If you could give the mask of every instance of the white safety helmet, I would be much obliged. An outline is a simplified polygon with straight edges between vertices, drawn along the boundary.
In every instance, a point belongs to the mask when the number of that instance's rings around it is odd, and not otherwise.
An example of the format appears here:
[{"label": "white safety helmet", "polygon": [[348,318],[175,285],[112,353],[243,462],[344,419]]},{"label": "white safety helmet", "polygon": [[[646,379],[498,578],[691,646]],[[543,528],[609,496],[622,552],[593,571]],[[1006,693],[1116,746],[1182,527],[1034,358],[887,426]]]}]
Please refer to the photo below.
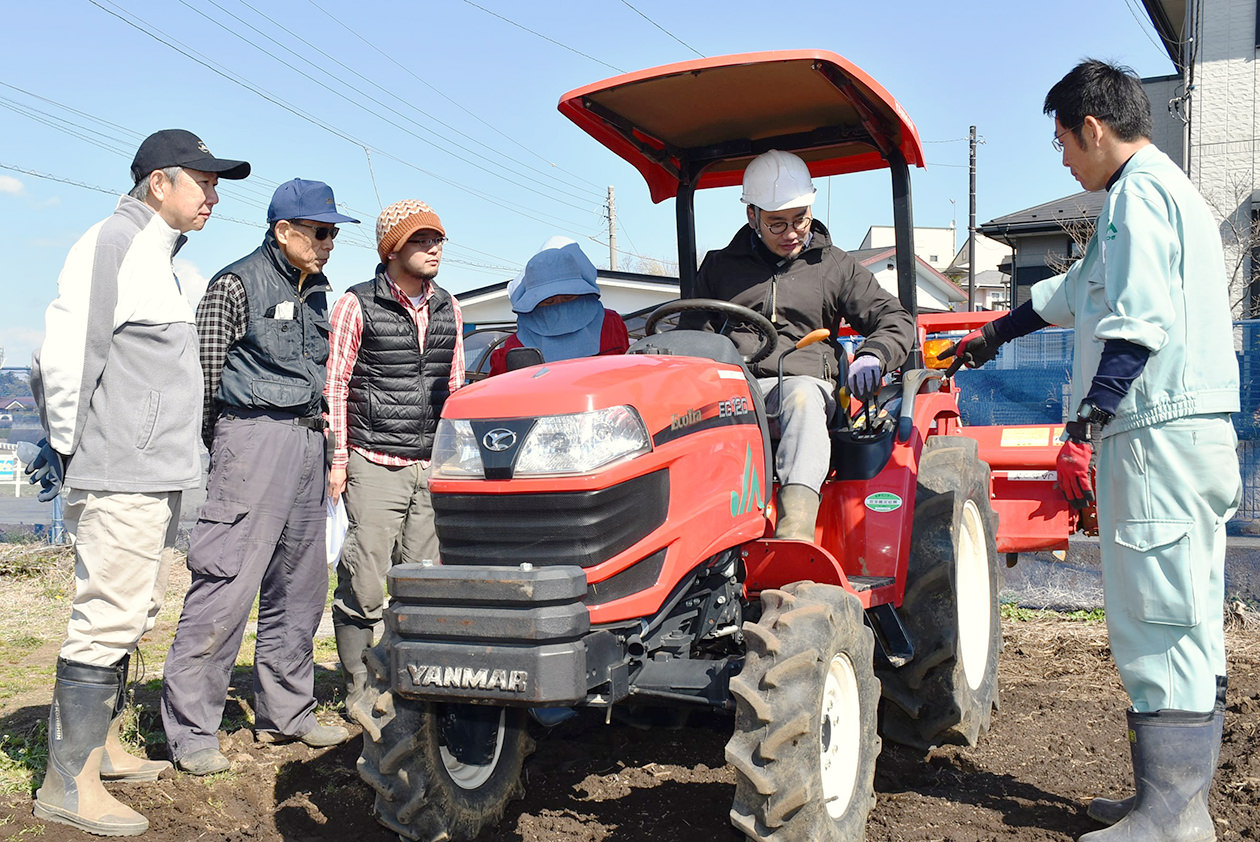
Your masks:
[{"label": "white safety helmet", "polygon": [[771,150],[757,157],[750,162],[744,173],[742,201],[765,211],[772,212],[813,205],[816,197],[816,190],[805,162],[795,154],[778,150]]}]

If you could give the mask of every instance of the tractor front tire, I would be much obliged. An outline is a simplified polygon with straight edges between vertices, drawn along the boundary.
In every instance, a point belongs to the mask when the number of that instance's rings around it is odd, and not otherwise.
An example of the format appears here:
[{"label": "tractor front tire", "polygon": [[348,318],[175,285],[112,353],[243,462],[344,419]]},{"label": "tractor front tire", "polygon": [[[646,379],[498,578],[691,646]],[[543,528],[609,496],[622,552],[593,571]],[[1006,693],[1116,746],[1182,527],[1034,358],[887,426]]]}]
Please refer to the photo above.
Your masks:
[{"label": "tractor front tire", "polygon": [[[433,842],[440,840],[471,840],[486,826],[499,822],[509,801],[524,795],[521,774],[524,761],[535,747],[526,727],[526,711],[521,708],[492,708],[417,701],[392,692],[386,642],[381,643],[366,653],[370,682],[368,701],[357,706],[351,714],[363,728],[363,748],[357,766],[361,778],[376,791],[375,811],[380,822],[406,839]],[[478,726],[490,748],[488,761],[462,763],[446,744],[444,721],[490,711],[488,723],[483,717]]]},{"label": "tractor front tire", "polygon": [[836,586],[801,582],[761,593],[761,620],[743,625],[747,648],[743,670],[730,682],[736,705],[735,730],[726,748],[726,757],[737,772],[736,792],[730,815],[734,827],[756,842],[859,842],[864,838],[867,818],[875,800],[873,778],[881,743],[876,729],[880,687],[872,668],[874,640],[857,597]]},{"label": "tractor front tire", "polygon": [[975,440],[959,436],[928,438],[920,459],[906,592],[899,614],[914,646],[914,659],[902,667],[876,666],[883,688],[882,736],[920,750],[947,743],[972,745],[989,729],[998,698],[997,663],[1001,640],[998,594],[1000,581],[995,543],[996,519],[989,498],[989,467],[978,458]]}]

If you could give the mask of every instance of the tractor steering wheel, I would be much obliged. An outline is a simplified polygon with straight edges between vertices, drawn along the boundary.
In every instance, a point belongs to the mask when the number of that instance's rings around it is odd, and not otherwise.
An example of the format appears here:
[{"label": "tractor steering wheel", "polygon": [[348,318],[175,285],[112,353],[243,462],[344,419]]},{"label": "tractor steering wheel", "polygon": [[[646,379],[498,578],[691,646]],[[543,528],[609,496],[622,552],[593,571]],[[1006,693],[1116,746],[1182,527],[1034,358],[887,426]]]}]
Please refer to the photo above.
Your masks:
[{"label": "tractor steering wheel", "polygon": [[761,361],[769,357],[777,345],[778,334],[771,322],[760,314],[746,307],[723,300],[699,298],[692,298],[668,302],[651,313],[645,324],[645,335],[656,335],[659,323],[669,316],[694,311],[713,313],[726,317],[729,325],[748,325],[757,335],[760,343],[751,353],[742,355],[744,362],[750,365]]}]

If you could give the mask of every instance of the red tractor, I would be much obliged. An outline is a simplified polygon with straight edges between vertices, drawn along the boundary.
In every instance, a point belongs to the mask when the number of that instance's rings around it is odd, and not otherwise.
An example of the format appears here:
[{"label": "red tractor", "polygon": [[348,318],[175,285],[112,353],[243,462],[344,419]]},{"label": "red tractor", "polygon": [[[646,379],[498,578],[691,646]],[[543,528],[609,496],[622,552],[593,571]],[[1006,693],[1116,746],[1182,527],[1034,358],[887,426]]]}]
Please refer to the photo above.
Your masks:
[{"label": "red tractor", "polygon": [[[844,413],[834,431],[814,542],[776,540],[771,424],[746,362],[769,355],[775,328],[757,313],[723,302],[687,300],[697,266],[692,200],[695,189],[738,184],[747,161],[770,148],[794,151],[820,176],[888,167],[892,172],[900,298],[916,312],[909,167],[924,164],[918,133],[897,101],[858,68],[831,52],[795,51],[703,59],[621,76],[574,91],[562,99],[559,110],[645,175],[655,201],[676,197],[682,299],[659,310],[629,354],[529,366],[465,387],[448,401],[436,439],[431,489],[442,551],[441,565],[398,565],[390,572],[386,638],[366,655],[378,694],[352,712],[365,731],[359,773],[375,790],[379,820],[410,840],[468,839],[501,817],[509,800],[522,793],[521,766],[533,746],[528,724],[569,708],[658,707],[734,712],[726,753],[738,776],[730,820],[751,840],[859,842],[874,800],[873,777],[882,736],[922,748],[944,742],[972,743],[988,728],[997,698],[996,673],[1000,642],[997,553],[1066,545],[1067,508],[1046,483],[1026,482],[1011,496],[1021,517],[1041,518],[1043,535],[1003,541],[991,503],[991,461],[961,426],[954,392],[939,370],[924,368],[920,347],[870,406]],[[718,311],[760,336],[759,347],[741,350],[720,333],[658,329],[670,315],[697,308]]]}]

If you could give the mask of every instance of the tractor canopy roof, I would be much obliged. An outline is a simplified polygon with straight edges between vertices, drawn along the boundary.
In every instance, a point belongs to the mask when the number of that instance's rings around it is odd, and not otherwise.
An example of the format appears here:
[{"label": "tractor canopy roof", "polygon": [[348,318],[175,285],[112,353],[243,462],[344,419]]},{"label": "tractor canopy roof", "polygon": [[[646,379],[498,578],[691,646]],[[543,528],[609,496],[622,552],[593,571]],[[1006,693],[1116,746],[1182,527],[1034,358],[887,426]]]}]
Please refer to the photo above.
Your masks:
[{"label": "tractor canopy roof", "polygon": [[681,182],[695,189],[740,185],[744,169],[752,158],[773,148],[801,155],[815,177],[887,168],[891,156],[901,157],[908,166],[925,166],[917,129],[897,100],[863,71],[837,54],[816,49],[751,53],[687,61],[618,76],[573,90],[562,97],[558,109],[594,138],[633,165],[645,177],[654,203],[677,196]]}]

